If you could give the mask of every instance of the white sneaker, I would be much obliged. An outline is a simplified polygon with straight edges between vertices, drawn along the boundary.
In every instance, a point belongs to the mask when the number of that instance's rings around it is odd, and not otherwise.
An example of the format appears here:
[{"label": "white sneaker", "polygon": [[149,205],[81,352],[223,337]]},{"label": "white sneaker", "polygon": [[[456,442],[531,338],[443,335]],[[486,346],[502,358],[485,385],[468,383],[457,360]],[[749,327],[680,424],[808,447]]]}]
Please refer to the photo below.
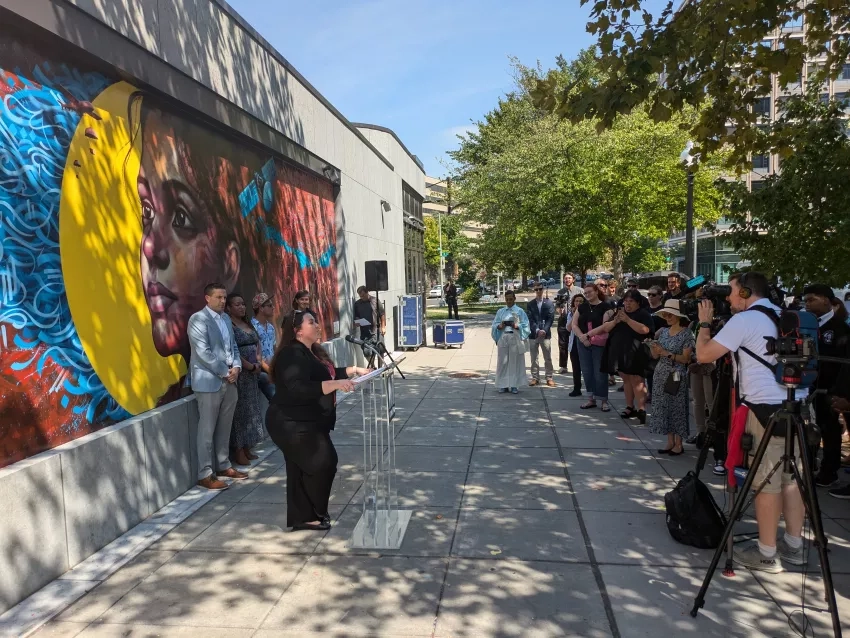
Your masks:
[{"label": "white sneaker", "polygon": [[787,543],[783,537],[777,540],[777,553],[783,561],[795,565],[804,565],[806,562],[802,545],[798,548],[793,548]]},{"label": "white sneaker", "polygon": [[562,374],[567,374],[567,372],[568,372],[566,368],[560,368],[558,372],[558,373],[564,375]]},{"label": "white sneaker", "polygon": [[728,473],[722,461],[716,461],[713,470],[713,474],[720,476],[724,476]]},{"label": "white sneaker", "polygon": [[773,558],[767,558],[763,556],[758,547],[758,543],[750,543],[746,547],[741,549],[735,548],[733,552],[733,559],[737,564],[755,571],[760,571],[768,573],[781,573],[784,569],[780,561],[778,552]]}]

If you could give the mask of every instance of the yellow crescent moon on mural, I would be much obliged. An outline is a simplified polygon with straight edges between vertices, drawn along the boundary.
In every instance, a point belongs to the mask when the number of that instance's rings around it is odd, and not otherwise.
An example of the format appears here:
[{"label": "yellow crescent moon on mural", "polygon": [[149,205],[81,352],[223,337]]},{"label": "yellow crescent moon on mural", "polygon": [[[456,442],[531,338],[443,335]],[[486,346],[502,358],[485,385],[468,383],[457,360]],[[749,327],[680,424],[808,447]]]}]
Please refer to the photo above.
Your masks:
[{"label": "yellow crescent moon on mural", "polygon": [[154,408],[157,401],[187,370],[181,356],[161,357],[154,347],[150,314],[144,296],[140,271],[141,211],[136,186],[141,157],[141,134],[131,140],[127,114],[131,96],[138,89],[125,82],[119,82],[105,89],[92,103],[101,120],[84,114],[71,141],[62,182],[59,231],[62,272],[72,318],[83,347],[96,373],[112,397],[132,415]]}]

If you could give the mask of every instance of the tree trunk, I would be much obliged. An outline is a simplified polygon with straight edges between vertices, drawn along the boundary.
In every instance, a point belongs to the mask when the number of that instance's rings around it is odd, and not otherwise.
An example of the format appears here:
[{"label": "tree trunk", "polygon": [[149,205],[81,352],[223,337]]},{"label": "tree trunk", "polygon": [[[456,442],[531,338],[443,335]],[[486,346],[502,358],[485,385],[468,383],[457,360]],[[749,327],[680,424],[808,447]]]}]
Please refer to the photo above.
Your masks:
[{"label": "tree trunk", "polygon": [[621,281],[623,274],[623,266],[625,253],[622,246],[618,244],[609,244],[609,248],[611,252],[612,269],[612,273],[617,282]]},{"label": "tree trunk", "polygon": [[522,289],[526,289],[528,284],[528,279],[527,274],[523,272],[522,277],[522,283],[521,285]]}]

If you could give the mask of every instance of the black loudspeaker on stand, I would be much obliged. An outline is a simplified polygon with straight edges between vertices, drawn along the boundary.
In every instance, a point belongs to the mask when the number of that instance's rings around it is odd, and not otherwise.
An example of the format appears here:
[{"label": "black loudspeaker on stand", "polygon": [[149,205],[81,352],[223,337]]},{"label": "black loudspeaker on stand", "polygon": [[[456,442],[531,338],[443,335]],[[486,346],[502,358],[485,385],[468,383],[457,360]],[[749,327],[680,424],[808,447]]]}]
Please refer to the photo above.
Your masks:
[{"label": "black loudspeaker on stand", "polygon": [[[770,441],[775,434],[781,436],[784,428],[785,450],[780,462],[772,468],[767,480],[756,488],[756,495],[778,471],[791,474],[799,489],[812,527],[814,542],[819,557],[828,608],[831,616],[834,637],[840,638],[842,633],[828,556],[827,539],[824,532],[811,463],[807,450],[807,440],[806,425],[801,416],[801,402],[794,399],[796,387],[787,386],[787,397],[782,406],[771,418],[767,425],[744,482],[732,507],[722,539],[715,552],[690,614],[694,618],[705,604],[705,597],[710,583],[724,551],[731,550],[730,540],[735,522],[742,514],[759,467]],[[798,467],[795,455],[795,441],[802,464],[802,473]]]},{"label": "black loudspeaker on stand", "polygon": [[382,261],[369,261],[365,262],[365,286],[370,291],[389,291],[388,272],[388,262],[384,260]]}]

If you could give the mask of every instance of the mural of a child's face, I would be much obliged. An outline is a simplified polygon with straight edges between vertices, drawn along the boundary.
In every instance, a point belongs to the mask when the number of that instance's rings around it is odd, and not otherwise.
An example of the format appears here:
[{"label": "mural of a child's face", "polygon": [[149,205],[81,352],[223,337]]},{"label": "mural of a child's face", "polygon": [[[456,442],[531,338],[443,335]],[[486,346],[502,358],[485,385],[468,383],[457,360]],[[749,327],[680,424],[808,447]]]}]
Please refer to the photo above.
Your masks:
[{"label": "mural of a child's face", "polygon": [[157,110],[149,110],[143,119],[142,158],[137,184],[143,230],[140,255],[142,281],[145,297],[152,320],[152,337],[159,355],[189,354],[187,327],[190,316],[205,306],[203,289],[208,282],[222,282],[230,291],[239,275],[239,251],[235,242],[223,242],[219,234],[216,217],[211,211],[219,202],[210,201],[212,190],[209,186],[214,180],[202,173],[201,164],[192,161],[200,151],[192,148],[180,135],[180,128],[175,127],[177,120]]}]

